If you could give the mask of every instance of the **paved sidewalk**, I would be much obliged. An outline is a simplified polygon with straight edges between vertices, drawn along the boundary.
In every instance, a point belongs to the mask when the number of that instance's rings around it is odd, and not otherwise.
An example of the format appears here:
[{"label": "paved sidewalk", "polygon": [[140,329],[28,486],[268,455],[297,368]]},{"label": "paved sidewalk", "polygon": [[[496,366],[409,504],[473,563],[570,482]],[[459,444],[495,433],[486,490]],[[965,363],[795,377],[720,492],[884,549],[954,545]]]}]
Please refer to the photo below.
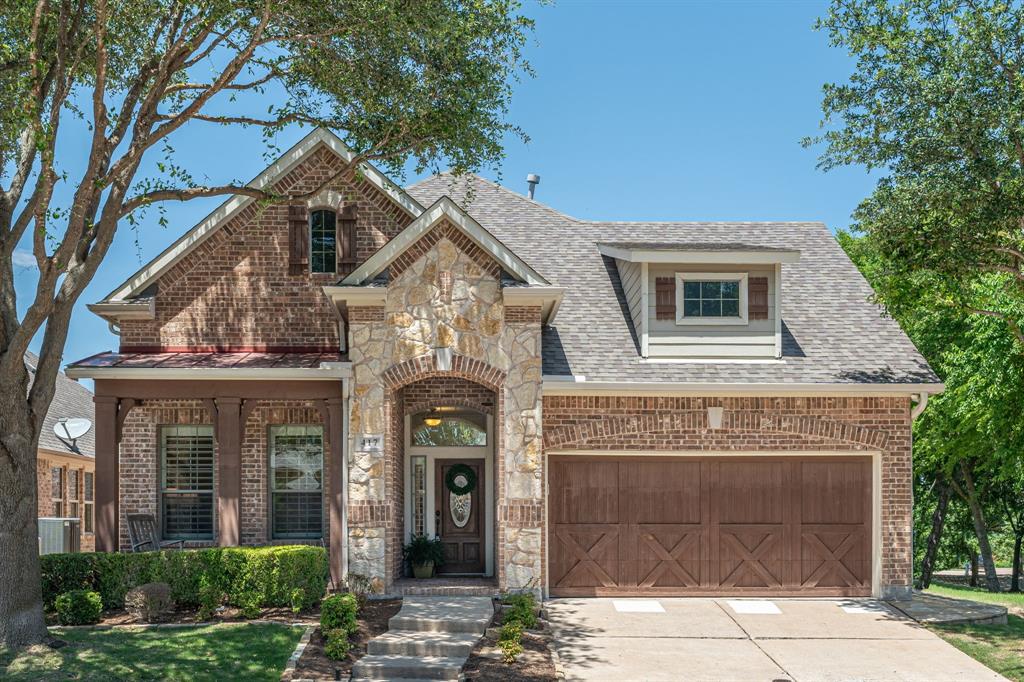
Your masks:
[{"label": "paved sidewalk", "polygon": [[927,682],[1000,680],[1004,679],[886,604],[871,600],[761,599],[557,599],[545,604],[554,634],[554,645],[568,680],[756,680],[760,682],[820,680],[898,680]]}]

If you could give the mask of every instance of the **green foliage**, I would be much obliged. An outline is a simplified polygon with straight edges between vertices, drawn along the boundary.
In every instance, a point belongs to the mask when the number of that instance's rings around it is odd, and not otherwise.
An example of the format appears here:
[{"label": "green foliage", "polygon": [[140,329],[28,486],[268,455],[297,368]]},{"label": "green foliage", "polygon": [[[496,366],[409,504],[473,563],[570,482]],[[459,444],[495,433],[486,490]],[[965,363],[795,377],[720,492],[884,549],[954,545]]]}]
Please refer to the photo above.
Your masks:
[{"label": "green foliage", "polygon": [[502,652],[503,661],[507,664],[512,664],[515,660],[523,651],[521,640],[523,632],[523,625],[515,621],[504,623],[500,631],[498,645]]},{"label": "green foliage", "polygon": [[343,660],[348,657],[351,646],[348,631],[342,627],[323,631],[325,640],[324,650],[327,657],[336,660]]},{"label": "green foliage", "polygon": [[324,632],[340,629],[353,635],[358,629],[357,619],[359,608],[358,602],[354,594],[349,593],[331,595],[321,602],[321,614],[320,618],[321,628]]},{"label": "green foliage", "polygon": [[154,623],[164,619],[173,608],[174,604],[169,585],[165,583],[147,583],[128,590],[125,599],[125,607],[133,616],[146,623]]},{"label": "green foliage", "polygon": [[80,589],[66,592],[58,596],[55,600],[55,607],[59,622],[63,625],[81,625],[97,623],[101,617],[103,606],[100,595],[95,591]]},{"label": "green foliage", "polygon": [[239,607],[248,614],[258,614],[260,608],[295,606],[296,589],[302,592],[301,608],[308,608],[319,601],[325,593],[329,568],[326,552],[323,548],[310,546],[275,546],[251,548],[218,548],[135,553],[102,553],[52,554],[41,557],[42,579],[44,602],[51,607],[57,595],[72,589],[88,588],[99,592],[107,608],[118,608],[124,604],[125,595],[131,587],[153,582],[166,582],[170,587],[173,601],[184,606],[200,607],[201,617],[208,618],[223,601]]},{"label": "green foliage", "polygon": [[292,590],[291,602],[291,606],[293,613],[297,614],[302,611],[306,602],[305,592],[303,588],[297,587]]},{"label": "green foliage", "polygon": [[502,603],[510,607],[504,612],[503,623],[517,622],[525,629],[534,629],[537,624],[537,605],[535,596],[529,592],[503,595]]},{"label": "green foliage", "polygon": [[413,535],[409,544],[403,546],[403,557],[416,566],[432,562],[436,568],[444,563],[444,550],[442,541],[438,538],[431,538],[423,534]]}]

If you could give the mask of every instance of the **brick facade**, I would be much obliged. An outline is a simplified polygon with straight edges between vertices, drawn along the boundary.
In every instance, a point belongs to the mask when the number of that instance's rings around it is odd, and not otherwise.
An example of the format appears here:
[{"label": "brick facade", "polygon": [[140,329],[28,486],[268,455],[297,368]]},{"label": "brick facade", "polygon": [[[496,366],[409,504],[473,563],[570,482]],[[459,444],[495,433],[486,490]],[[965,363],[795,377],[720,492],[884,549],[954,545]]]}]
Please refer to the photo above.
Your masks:
[{"label": "brick facade", "polygon": [[[54,509],[53,468],[62,469],[62,481],[63,485],[60,496],[63,501],[62,517],[71,517],[70,503],[78,503],[78,517],[81,521],[80,550],[84,552],[95,551],[95,532],[86,530],[85,517],[88,512],[85,503],[85,472],[93,473],[95,467],[92,461],[40,451],[37,456],[37,480],[36,497],[38,518],[54,517]],[[71,489],[71,471],[77,472],[77,493],[73,496]]]},{"label": "brick facade", "polygon": [[[835,397],[733,398],[548,396],[544,398],[545,450],[549,453],[562,450],[751,452],[764,451],[860,451],[881,453],[881,515],[882,557],[881,584],[885,594],[904,594],[912,582],[912,474],[910,400],[905,397]],[[706,409],[711,406],[724,407],[721,429],[709,429]]]}]

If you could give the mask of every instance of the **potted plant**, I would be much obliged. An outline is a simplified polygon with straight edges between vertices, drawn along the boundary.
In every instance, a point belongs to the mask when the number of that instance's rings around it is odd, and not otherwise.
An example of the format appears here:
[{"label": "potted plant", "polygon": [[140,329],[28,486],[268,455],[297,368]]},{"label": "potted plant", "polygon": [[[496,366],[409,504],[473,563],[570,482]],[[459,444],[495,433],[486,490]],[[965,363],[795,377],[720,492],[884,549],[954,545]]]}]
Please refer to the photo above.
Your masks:
[{"label": "potted plant", "polygon": [[411,538],[411,542],[403,547],[403,555],[410,563],[415,578],[428,578],[432,576],[436,567],[442,565],[444,561],[444,552],[441,538],[430,538],[425,535],[415,535]]}]

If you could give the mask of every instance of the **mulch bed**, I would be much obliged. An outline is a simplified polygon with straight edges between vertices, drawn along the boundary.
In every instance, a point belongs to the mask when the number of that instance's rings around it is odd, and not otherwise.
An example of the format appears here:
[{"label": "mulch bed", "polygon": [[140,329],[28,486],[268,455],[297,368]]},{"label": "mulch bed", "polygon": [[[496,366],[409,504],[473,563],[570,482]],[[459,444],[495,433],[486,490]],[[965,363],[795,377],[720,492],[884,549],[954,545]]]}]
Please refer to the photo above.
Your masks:
[{"label": "mulch bed", "polygon": [[[232,607],[222,607],[208,621],[200,621],[197,608],[177,608],[161,621],[161,623],[180,624],[246,622],[251,619],[243,618],[239,609]],[[263,609],[257,620],[275,621],[288,624],[299,623],[315,625],[319,623],[319,610],[296,614],[289,608],[281,607]],[[137,619],[122,608],[105,612],[97,625],[102,626],[133,625],[145,624],[144,621]],[[56,614],[52,613],[47,615],[47,625],[58,625]]]},{"label": "mulch bed", "polygon": [[463,669],[466,680],[524,682],[553,682],[557,679],[550,648],[550,636],[547,631],[523,631],[521,642],[524,650],[512,665],[504,664],[497,642],[496,628],[500,628],[502,617],[500,611],[496,616],[489,632],[495,633],[490,636],[485,635],[473,650]]},{"label": "mulch bed", "polygon": [[297,665],[290,675],[281,679],[347,680],[353,665],[357,660],[366,654],[367,641],[387,631],[390,618],[398,613],[401,607],[402,599],[369,600],[360,612],[358,620],[359,631],[351,637],[352,646],[349,658],[343,661],[338,661],[328,658],[324,652],[324,640],[319,629],[314,632]]}]

